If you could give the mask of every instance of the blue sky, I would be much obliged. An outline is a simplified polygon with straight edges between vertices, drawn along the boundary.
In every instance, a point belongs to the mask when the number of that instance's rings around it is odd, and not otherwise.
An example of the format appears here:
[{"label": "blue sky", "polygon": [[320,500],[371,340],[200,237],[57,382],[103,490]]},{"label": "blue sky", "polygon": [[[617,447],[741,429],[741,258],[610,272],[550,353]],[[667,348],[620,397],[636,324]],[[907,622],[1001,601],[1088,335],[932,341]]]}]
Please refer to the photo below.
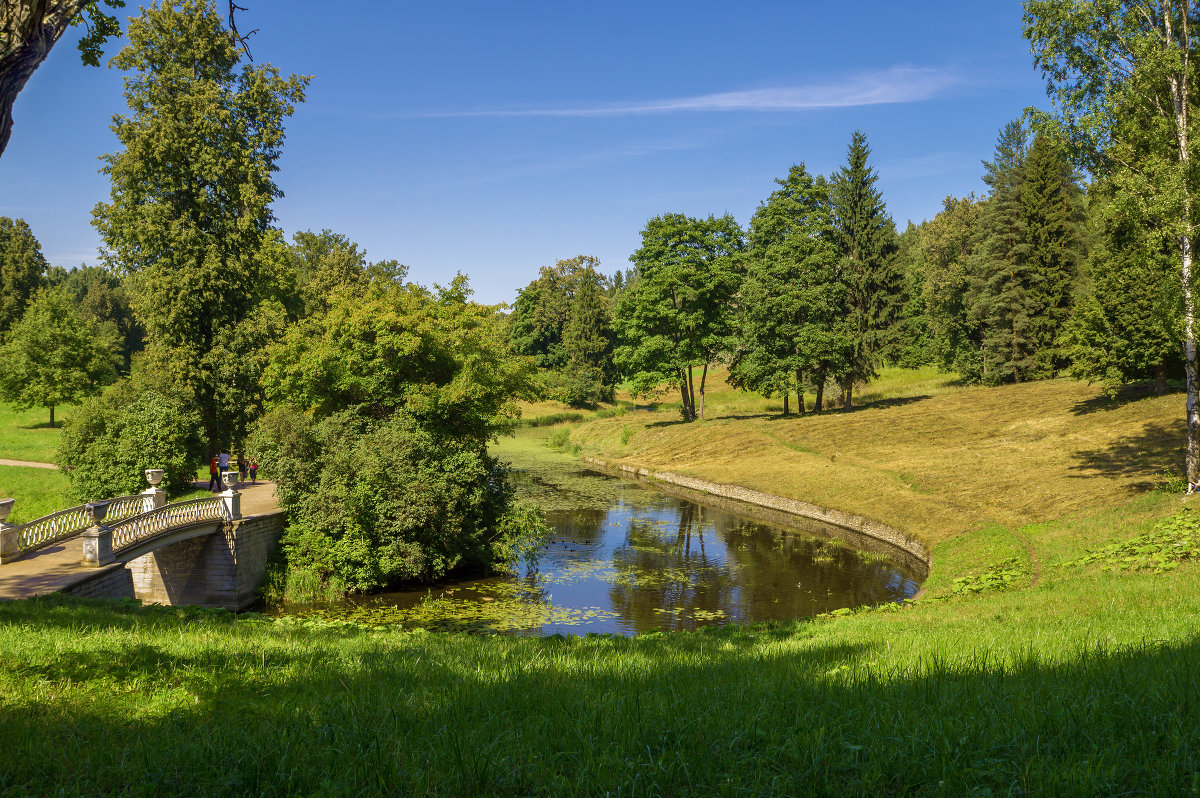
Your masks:
[{"label": "blue sky", "polygon": [[[854,129],[867,133],[885,201],[899,226],[934,216],[946,195],[982,191],[980,160],[990,157],[998,130],[1029,105],[1048,106],[1022,32],[1020,2],[614,2],[586,4],[555,2],[320,3],[307,0],[242,0],[241,30],[258,29],[250,41],[255,60],[313,77],[307,100],[292,117],[277,179],[286,196],[274,208],[284,233],[330,228],[363,245],[371,259],[396,258],[423,284],[446,283],[456,271],[467,273],[481,302],[508,301],[546,265],[579,254],[596,255],[607,272],[626,267],[647,219],[663,213],[733,214],[743,225],[794,162],[826,175],[839,167]],[[13,137],[0,162],[0,214],[28,220],[52,264],[96,263],[99,239],[90,225],[91,208],[109,195],[97,158],[118,146],[108,127],[112,114],[125,111],[120,72],[81,66],[72,40],[62,40],[15,104]]]}]

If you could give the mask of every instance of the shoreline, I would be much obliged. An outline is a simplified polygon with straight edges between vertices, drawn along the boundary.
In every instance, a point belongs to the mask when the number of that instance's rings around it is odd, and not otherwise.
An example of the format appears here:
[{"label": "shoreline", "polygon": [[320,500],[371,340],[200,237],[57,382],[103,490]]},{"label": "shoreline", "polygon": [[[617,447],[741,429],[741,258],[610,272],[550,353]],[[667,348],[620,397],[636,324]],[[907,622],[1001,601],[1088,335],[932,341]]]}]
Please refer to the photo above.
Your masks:
[{"label": "shoreline", "polygon": [[[692,499],[702,497],[703,501],[759,518],[765,521],[811,533],[830,534],[831,530],[845,532],[834,536],[860,549],[898,559],[903,565],[919,575],[922,582],[928,577],[932,562],[931,554],[922,541],[900,530],[861,516],[736,485],[712,482],[667,471],[659,472],[624,464],[612,464],[598,457],[585,456],[580,459],[590,465],[640,481],[652,481],[662,490],[682,494],[681,498]],[[817,523],[806,526],[805,521]]]}]

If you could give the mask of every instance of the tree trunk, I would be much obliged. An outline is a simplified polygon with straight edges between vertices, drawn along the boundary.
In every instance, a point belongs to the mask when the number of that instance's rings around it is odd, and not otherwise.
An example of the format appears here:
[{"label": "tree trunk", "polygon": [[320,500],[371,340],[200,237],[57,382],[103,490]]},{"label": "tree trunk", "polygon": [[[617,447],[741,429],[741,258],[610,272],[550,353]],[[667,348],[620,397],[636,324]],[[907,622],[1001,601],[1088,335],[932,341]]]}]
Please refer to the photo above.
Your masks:
[{"label": "tree trunk", "polygon": [[820,413],[823,409],[823,398],[825,383],[825,372],[822,370],[818,372],[816,383],[816,399],[814,409],[815,413]]},{"label": "tree trunk", "polygon": [[1166,394],[1168,386],[1167,383],[1167,370],[1165,364],[1161,363],[1156,367],[1155,374],[1155,396],[1162,396]]},{"label": "tree trunk", "polygon": [[789,407],[790,391],[785,389],[783,396],[783,416],[789,416]]},{"label": "tree trunk", "polygon": [[[16,99],[33,73],[44,61],[70,22],[88,2],[85,0],[45,0],[28,4],[27,17],[5,20],[5,33],[13,36],[11,49],[0,51],[0,156],[4,152],[10,137],[13,124],[12,109]],[[12,9],[13,14],[21,13]]]},{"label": "tree trunk", "polygon": [[[1190,68],[1189,63],[1190,45],[1186,4],[1182,17],[1181,50],[1183,58],[1182,71],[1168,76],[1173,103],[1175,127],[1183,182],[1182,233],[1180,237],[1181,259],[1181,280],[1184,304],[1184,352],[1185,356],[1187,436],[1186,441],[1186,471],[1188,481],[1194,483],[1200,476],[1200,369],[1197,362],[1197,350],[1194,330],[1195,302],[1191,286],[1193,229],[1191,214],[1191,187],[1188,175],[1190,157],[1188,135],[1189,80]],[[1175,39],[1173,28],[1173,3],[1165,2],[1162,11],[1167,42],[1174,44]]]},{"label": "tree trunk", "polygon": [[695,400],[696,396],[694,387],[693,374],[693,367],[689,364],[687,367],[687,375],[689,402],[687,421],[691,422],[696,420],[696,409]]},{"label": "tree trunk", "polygon": [[54,406],[52,404],[49,408],[50,414],[50,426],[53,430],[55,427]]},{"label": "tree trunk", "polygon": [[704,409],[705,387],[708,364],[707,362],[703,366],[701,381],[700,381],[699,404],[699,418],[702,422],[704,419]]},{"label": "tree trunk", "polygon": [[850,380],[843,388],[843,409],[846,413],[852,411],[853,407],[852,402],[853,380]]},{"label": "tree trunk", "polygon": [[806,414],[805,403],[805,390],[802,372],[798,369],[796,372],[798,400],[798,414],[803,417]]},{"label": "tree trunk", "polygon": [[685,421],[692,421],[691,410],[692,404],[689,396],[687,376],[681,367],[679,371],[680,377],[680,387],[683,410],[683,414]]}]

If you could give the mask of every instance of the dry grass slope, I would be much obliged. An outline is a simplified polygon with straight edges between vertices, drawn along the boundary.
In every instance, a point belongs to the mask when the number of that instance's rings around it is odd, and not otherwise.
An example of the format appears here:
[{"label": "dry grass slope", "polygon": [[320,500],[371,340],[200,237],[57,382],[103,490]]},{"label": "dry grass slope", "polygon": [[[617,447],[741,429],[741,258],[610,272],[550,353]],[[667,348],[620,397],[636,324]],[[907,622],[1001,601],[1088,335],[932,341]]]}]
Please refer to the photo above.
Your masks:
[{"label": "dry grass slope", "polygon": [[717,482],[736,484],[873,518],[921,537],[932,546],[970,530],[995,525],[1014,527],[1057,519],[1094,508],[1119,506],[1153,486],[1163,473],[1180,471],[1184,428],[1181,395],[1158,397],[1136,394],[1107,400],[1098,388],[1066,379],[993,388],[957,387],[943,374],[890,371],[862,398],[864,405],[850,414],[837,411],[789,417],[766,411],[779,403],[736,394],[719,380],[710,394],[708,421],[691,425],[680,423],[675,409],[636,410],[619,417],[593,420],[574,429],[571,438],[583,451],[613,462],[687,474]]}]

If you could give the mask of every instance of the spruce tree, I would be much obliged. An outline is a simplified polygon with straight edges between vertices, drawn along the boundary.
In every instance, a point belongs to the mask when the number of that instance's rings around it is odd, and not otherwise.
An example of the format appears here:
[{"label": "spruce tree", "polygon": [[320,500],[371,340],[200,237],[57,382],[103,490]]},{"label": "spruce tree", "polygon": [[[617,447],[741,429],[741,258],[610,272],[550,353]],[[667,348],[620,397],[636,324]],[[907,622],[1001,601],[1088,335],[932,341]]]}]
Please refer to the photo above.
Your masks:
[{"label": "spruce tree", "polygon": [[971,288],[968,316],[983,331],[978,362],[967,364],[966,375],[990,384],[998,383],[1010,378],[1019,381],[1032,370],[1032,342],[1030,330],[1033,307],[1027,290],[1033,277],[1017,254],[1023,238],[1020,192],[1027,149],[1027,133],[1019,121],[1012,121],[1000,132],[992,162],[984,162],[985,172],[983,180],[992,189],[979,221],[979,242],[971,268]]},{"label": "spruce tree", "polygon": [[1083,264],[1080,299],[1060,338],[1061,353],[1070,360],[1069,371],[1076,377],[1103,385],[1110,394],[1128,383],[1151,379],[1159,396],[1167,391],[1167,374],[1182,371],[1182,352],[1179,343],[1182,327],[1180,290],[1175,273],[1178,246],[1162,226],[1144,222],[1136,198],[1115,190],[1112,184],[1104,180],[1089,190],[1089,226],[1096,231],[1096,242]]},{"label": "spruce tree", "polygon": [[977,292],[974,299],[974,316],[984,329],[979,376],[983,382],[1022,381],[1050,377],[1066,363],[1056,350],[1056,342],[1071,312],[1073,287],[1082,250],[1079,226],[1082,194],[1073,170],[1050,138],[1039,134],[1027,148],[1025,131],[1019,122],[1012,122],[1001,133],[994,162],[988,164],[984,180],[993,188],[981,220],[980,243],[975,266]]},{"label": "spruce tree", "polygon": [[610,401],[613,397],[613,387],[616,381],[613,359],[614,337],[609,303],[603,292],[600,275],[593,270],[582,276],[570,304],[569,319],[563,331],[563,349],[567,359],[574,394],[568,401],[574,404],[593,404],[598,401]]},{"label": "spruce tree", "polygon": [[839,277],[844,287],[849,336],[845,342],[845,366],[838,376],[842,389],[845,410],[851,409],[853,385],[857,381],[866,381],[875,376],[888,329],[897,318],[903,293],[901,276],[895,265],[896,231],[876,184],[877,174],[868,164],[870,152],[866,137],[861,131],[855,131],[848,148],[846,164],[832,178],[831,207],[837,246],[840,256]]},{"label": "spruce tree", "polygon": [[1026,378],[1050,378],[1067,363],[1056,347],[1056,342],[1072,311],[1073,291],[1083,250],[1080,226],[1082,219],[1082,193],[1075,173],[1060,150],[1049,136],[1037,134],[1028,152],[1018,198],[1022,239],[1016,249],[1016,256],[1029,280],[1025,302],[1029,315],[1026,336],[1032,350]]}]

